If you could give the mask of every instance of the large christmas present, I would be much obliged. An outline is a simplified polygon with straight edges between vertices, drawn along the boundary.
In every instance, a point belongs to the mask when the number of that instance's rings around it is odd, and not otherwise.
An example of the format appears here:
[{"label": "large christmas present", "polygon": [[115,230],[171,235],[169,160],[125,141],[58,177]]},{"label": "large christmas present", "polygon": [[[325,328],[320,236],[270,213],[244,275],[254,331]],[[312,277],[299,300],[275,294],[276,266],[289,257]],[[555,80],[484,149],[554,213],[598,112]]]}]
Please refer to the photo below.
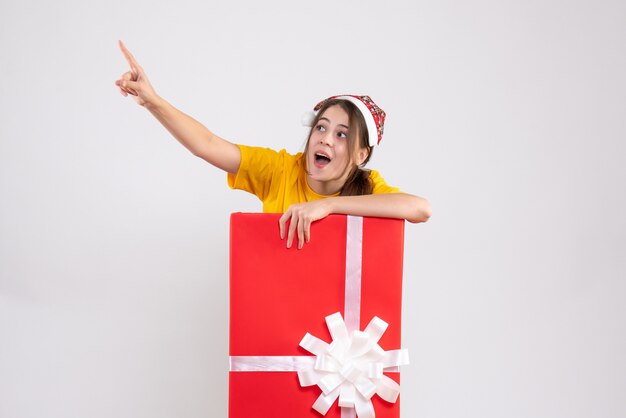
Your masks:
[{"label": "large christmas present", "polygon": [[401,349],[401,303],[404,220],[332,215],[311,225],[311,241],[298,251],[296,241],[290,250],[279,236],[279,214],[254,214],[236,213],[231,216],[230,266],[230,341],[229,418],[298,418],[313,417],[344,418],[399,417],[399,366],[408,363],[408,353]]}]

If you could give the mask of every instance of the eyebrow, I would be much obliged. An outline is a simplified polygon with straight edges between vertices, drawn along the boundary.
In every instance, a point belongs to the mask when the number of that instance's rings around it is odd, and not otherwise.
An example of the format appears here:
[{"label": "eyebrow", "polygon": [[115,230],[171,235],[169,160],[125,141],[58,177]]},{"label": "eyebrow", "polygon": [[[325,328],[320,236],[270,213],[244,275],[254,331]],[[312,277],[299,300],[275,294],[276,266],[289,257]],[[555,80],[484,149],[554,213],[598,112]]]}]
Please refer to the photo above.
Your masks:
[{"label": "eyebrow", "polygon": [[[329,119],[325,117],[322,117],[318,120],[324,120],[330,123],[330,120]],[[341,126],[347,128],[345,129],[349,129],[350,128],[346,125],[342,124],[338,124],[338,126]]]}]

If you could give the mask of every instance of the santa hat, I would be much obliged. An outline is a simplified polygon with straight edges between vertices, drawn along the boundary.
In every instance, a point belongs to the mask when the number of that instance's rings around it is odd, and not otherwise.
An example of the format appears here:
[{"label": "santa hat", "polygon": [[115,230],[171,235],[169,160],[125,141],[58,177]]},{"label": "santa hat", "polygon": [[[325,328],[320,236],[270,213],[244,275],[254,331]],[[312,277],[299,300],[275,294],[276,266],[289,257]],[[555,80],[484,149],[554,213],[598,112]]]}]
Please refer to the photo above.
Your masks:
[{"label": "santa hat", "polygon": [[308,112],[303,115],[302,122],[304,126],[312,127],[312,123],[320,108],[328,101],[334,99],[340,99],[349,101],[355,105],[362,114],[365,120],[368,132],[369,144],[372,147],[379,144],[382,138],[384,123],[386,115],[384,111],[375,104],[369,96],[345,95],[332,96],[318,103],[313,110]]}]

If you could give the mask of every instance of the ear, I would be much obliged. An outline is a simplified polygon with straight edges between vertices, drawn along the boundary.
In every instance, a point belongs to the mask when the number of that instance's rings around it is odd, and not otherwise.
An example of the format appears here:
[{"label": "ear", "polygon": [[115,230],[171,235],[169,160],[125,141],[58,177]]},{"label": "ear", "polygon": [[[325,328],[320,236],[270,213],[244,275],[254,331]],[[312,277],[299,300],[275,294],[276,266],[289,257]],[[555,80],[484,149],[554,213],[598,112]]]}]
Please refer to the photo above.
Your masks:
[{"label": "ear", "polygon": [[369,154],[369,150],[366,148],[362,148],[358,150],[357,154],[357,158],[356,162],[358,166],[361,166],[363,163],[367,158]]}]

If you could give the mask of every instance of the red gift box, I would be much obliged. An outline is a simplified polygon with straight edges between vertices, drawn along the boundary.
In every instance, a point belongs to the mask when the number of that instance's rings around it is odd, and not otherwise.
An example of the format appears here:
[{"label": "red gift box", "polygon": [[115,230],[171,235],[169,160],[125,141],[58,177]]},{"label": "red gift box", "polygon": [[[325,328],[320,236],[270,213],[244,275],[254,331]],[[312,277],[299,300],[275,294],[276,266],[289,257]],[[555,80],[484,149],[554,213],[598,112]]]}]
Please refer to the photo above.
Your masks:
[{"label": "red gift box", "polygon": [[[345,318],[350,332],[355,328],[363,331],[375,315],[390,325],[377,343],[384,350],[400,349],[401,338],[401,302],[404,220],[331,215],[311,225],[311,240],[299,251],[296,241],[290,250],[279,236],[279,214],[261,214],[233,213],[231,218],[230,267],[230,346],[231,368],[229,375],[229,418],[322,417],[312,406],[322,391],[316,386],[301,387],[297,372],[283,369],[280,361],[258,366],[257,359],[279,358],[315,359],[314,355],[299,345],[305,334],[309,333],[329,343],[333,340],[324,319],[337,311]],[[399,398],[394,404],[374,395],[371,400],[377,417],[399,417]],[[349,408],[340,408],[336,400],[325,416],[331,418],[350,416]],[[345,275],[354,276],[356,269],[359,282],[356,290],[346,290],[346,282],[354,282]],[[233,367],[233,359],[252,359],[250,368]],[[399,373],[385,370],[385,375],[399,383]]]}]

